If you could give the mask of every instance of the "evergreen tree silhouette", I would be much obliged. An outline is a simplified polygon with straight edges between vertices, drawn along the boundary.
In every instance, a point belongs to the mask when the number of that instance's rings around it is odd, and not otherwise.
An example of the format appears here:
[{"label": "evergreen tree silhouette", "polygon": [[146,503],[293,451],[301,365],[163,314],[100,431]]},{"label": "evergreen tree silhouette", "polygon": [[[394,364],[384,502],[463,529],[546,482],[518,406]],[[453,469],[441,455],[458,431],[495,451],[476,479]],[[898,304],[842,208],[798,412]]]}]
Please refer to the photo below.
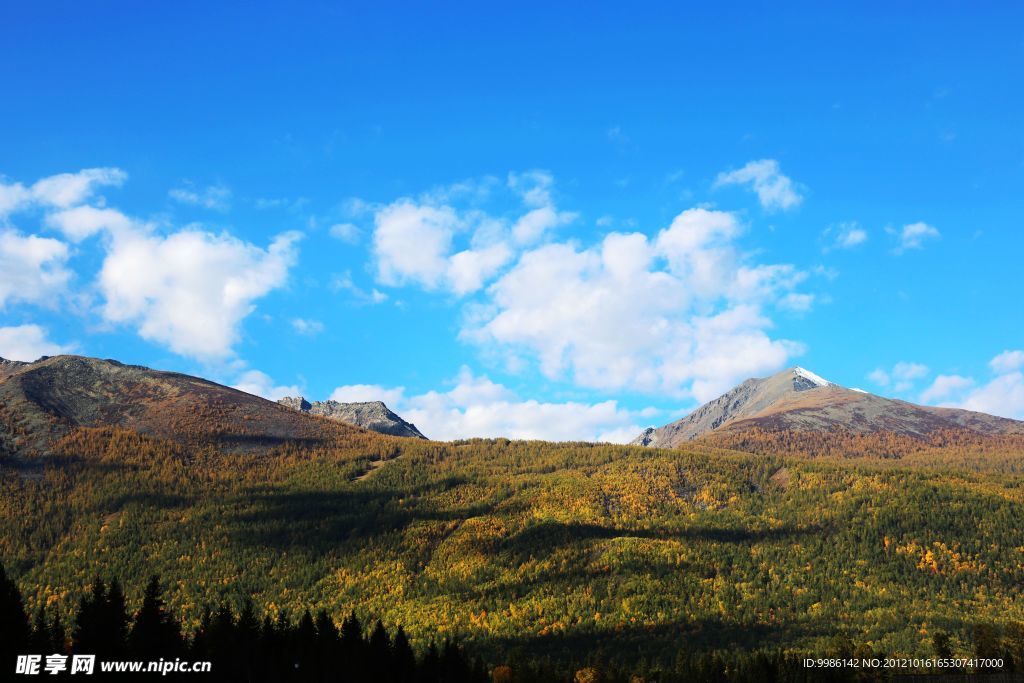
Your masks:
[{"label": "evergreen tree silhouette", "polygon": [[44,605],[41,602],[36,611],[33,621],[27,647],[27,652],[36,654],[61,652],[56,645],[52,643],[50,625]]},{"label": "evergreen tree silhouette", "polygon": [[393,680],[392,661],[392,646],[390,637],[382,623],[378,620],[370,636],[368,644],[368,652],[371,664],[370,673],[373,680]]},{"label": "evergreen tree silhouette", "polygon": [[15,583],[8,578],[2,565],[0,565],[0,661],[1,671],[11,672],[15,671],[16,655],[21,654],[27,654],[30,632],[29,623],[20,592]]},{"label": "evergreen tree silhouette", "polygon": [[416,666],[415,654],[410,644],[403,628],[399,626],[394,637],[392,647],[394,680],[399,683],[411,683],[415,680]]},{"label": "evergreen tree silhouette", "polygon": [[162,657],[170,659],[180,655],[183,650],[180,632],[180,626],[172,616],[166,612],[158,576],[152,576],[144,592],[142,605],[134,619],[130,635],[127,641],[130,649],[134,655],[146,660],[156,660]]},{"label": "evergreen tree silhouette", "polygon": [[129,621],[124,593],[119,582],[115,576],[110,584],[100,610],[101,628],[108,640],[106,654],[110,658],[123,658],[126,650]]}]

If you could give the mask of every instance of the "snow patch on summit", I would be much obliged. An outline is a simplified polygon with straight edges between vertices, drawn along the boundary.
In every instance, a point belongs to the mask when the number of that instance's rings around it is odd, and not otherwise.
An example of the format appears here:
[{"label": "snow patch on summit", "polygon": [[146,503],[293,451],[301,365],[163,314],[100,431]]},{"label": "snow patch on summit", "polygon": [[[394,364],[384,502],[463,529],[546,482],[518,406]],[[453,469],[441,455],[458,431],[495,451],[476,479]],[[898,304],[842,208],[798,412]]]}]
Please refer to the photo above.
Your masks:
[{"label": "snow patch on summit", "polygon": [[824,387],[832,385],[832,383],[813,373],[801,367],[797,366],[793,371],[796,376],[803,378],[820,387]]}]

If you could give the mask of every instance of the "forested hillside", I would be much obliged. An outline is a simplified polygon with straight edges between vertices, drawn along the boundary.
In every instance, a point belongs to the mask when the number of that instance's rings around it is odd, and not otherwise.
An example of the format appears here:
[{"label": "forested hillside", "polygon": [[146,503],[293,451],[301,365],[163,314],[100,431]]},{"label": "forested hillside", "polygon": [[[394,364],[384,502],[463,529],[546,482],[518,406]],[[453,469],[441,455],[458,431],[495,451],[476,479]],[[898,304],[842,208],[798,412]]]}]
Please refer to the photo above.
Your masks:
[{"label": "forested hillside", "polygon": [[1018,472],[1024,453],[1012,440],[962,452],[953,444],[904,456],[849,458],[746,454],[696,444],[682,451],[606,445],[478,440],[445,444],[355,431],[285,441],[266,451],[228,450],[145,436],[119,428],[76,428],[59,440],[52,456],[3,460],[0,504],[0,554],[24,594],[29,615],[42,606],[70,622],[83,591],[97,577],[122,579],[132,605],[150,573],[164,577],[168,609],[189,631],[201,623],[204,606],[226,604],[239,611],[247,599],[272,618],[324,610],[338,624],[353,608],[360,618],[403,627],[415,647],[454,637],[494,666],[551,659],[568,669],[598,663],[671,669],[694,653],[759,651],[819,654],[843,652],[932,656],[939,645],[956,655],[983,651],[1024,655],[1016,624],[1024,621],[1024,538],[1024,479]]}]

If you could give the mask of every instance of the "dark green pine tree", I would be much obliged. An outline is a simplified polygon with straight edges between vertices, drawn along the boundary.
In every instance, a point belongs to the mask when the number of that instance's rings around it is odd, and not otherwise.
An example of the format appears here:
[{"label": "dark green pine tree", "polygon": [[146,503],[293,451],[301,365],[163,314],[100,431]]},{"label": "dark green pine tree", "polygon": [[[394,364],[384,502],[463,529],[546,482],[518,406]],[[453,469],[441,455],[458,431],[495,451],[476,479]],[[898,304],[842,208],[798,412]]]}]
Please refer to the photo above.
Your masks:
[{"label": "dark green pine tree", "polygon": [[378,620],[371,634],[368,642],[370,666],[370,673],[372,680],[389,681],[394,680],[392,649],[391,639],[381,621]]},{"label": "dark green pine tree", "polygon": [[154,660],[161,658],[172,658],[181,654],[183,649],[180,632],[180,626],[172,616],[166,612],[158,576],[152,576],[144,592],[142,605],[134,619],[131,632],[126,641],[133,655],[139,659]]},{"label": "dark green pine tree", "polygon": [[342,660],[342,650],[339,630],[325,610],[321,609],[316,616],[315,625],[318,675],[321,680],[328,680],[334,678],[333,673],[336,672]]},{"label": "dark green pine tree", "polygon": [[441,665],[439,652],[435,643],[431,641],[420,663],[417,679],[422,683],[438,683],[441,679]]},{"label": "dark green pine tree", "polygon": [[24,608],[24,604],[19,590],[14,582],[8,578],[2,565],[0,565],[0,664],[5,672],[9,673],[15,671],[16,655],[21,654],[27,654],[30,633],[29,620]]},{"label": "dark green pine tree", "polygon": [[114,577],[109,586],[101,611],[102,630],[106,634],[107,642],[107,655],[112,658],[123,658],[126,652],[129,622],[124,593],[118,580]]},{"label": "dark green pine tree", "polygon": [[344,621],[340,631],[340,642],[342,657],[342,661],[346,662],[350,672],[349,678],[353,681],[363,681],[369,678],[367,644],[363,637],[361,623],[353,611]]},{"label": "dark green pine tree", "polygon": [[415,655],[403,628],[399,626],[394,637],[392,645],[394,680],[400,683],[414,683],[416,671],[416,660]]},{"label": "dark green pine tree", "polygon": [[78,609],[74,621],[75,625],[72,634],[72,647],[75,653],[105,655],[108,647],[105,641],[103,629],[104,624],[103,614],[106,601],[106,588],[103,580],[98,577],[94,581],[90,593],[80,599]]}]

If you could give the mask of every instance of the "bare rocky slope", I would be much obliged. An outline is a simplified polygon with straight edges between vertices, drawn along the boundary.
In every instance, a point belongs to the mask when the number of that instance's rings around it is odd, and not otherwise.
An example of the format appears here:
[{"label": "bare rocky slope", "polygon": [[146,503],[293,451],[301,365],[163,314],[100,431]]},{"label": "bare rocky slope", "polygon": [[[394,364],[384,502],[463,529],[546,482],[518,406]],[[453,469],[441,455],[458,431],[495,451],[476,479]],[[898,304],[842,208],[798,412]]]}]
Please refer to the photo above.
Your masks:
[{"label": "bare rocky slope", "polygon": [[386,434],[405,437],[426,438],[413,424],[406,421],[389,409],[381,401],[344,403],[332,400],[309,402],[302,396],[281,398],[278,403],[297,411],[321,416]]},{"label": "bare rocky slope", "polygon": [[830,382],[800,367],[794,367],[767,378],[749,379],[681,419],[659,428],[648,428],[631,443],[638,445],[671,448],[714,431],[741,430],[757,427],[772,430],[823,431],[841,430],[857,434],[888,432],[912,436],[923,436],[940,429],[969,429],[986,435],[1007,434],[1024,434],[1024,422],[963,410],[922,406],[899,400],[885,398],[859,390],[846,388]]}]

